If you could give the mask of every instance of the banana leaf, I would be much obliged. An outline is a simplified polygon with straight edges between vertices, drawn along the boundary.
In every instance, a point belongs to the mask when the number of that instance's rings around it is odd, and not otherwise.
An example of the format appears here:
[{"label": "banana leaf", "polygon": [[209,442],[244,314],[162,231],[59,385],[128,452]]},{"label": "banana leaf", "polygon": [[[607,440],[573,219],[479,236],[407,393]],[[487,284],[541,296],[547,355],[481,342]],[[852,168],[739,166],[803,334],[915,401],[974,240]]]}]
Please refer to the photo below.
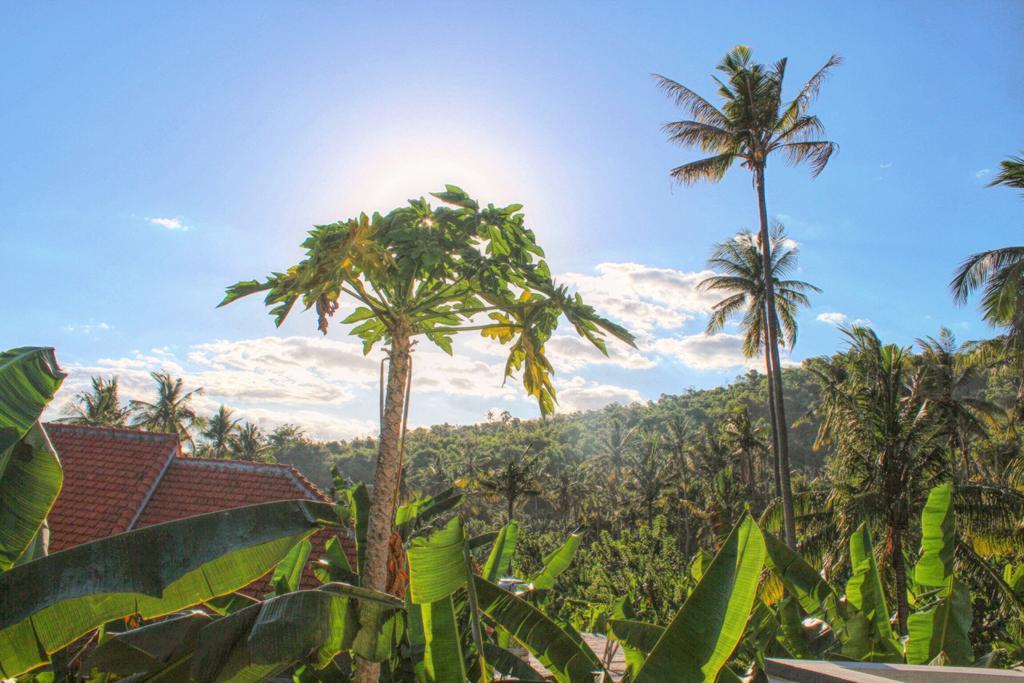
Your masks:
[{"label": "banana leaf", "polygon": [[927,664],[938,659],[951,666],[969,666],[975,661],[974,650],[969,637],[973,613],[969,590],[961,583],[951,576],[939,599],[930,607],[916,611],[908,617],[908,639],[906,647],[906,659],[909,664]]},{"label": "banana leaf", "polygon": [[[462,640],[453,595],[461,588],[471,592],[469,559],[462,519],[455,517],[445,528],[429,536],[414,539],[407,553],[409,568],[409,596],[411,604],[420,606],[419,626],[422,630],[424,650],[422,674],[428,682],[439,682],[454,680],[467,680],[466,658],[462,648]],[[475,617],[475,594],[469,592],[471,618]],[[473,672],[473,677],[485,675],[482,659],[479,670]],[[479,635],[474,628],[474,640],[479,643]],[[482,658],[482,651],[476,654]]]},{"label": "banana leaf", "polygon": [[952,484],[945,484],[932,489],[922,512],[922,538],[920,559],[914,569],[914,581],[917,588],[933,588],[934,603],[910,615],[908,622],[907,661],[912,664],[924,664],[938,660],[950,665],[970,665],[975,659],[969,636],[973,611],[969,591],[954,576],[954,557],[957,540],[956,535]]},{"label": "banana leaf", "polygon": [[48,440],[38,425],[39,418],[66,376],[59,368],[52,348],[22,347],[0,353],[0,571],[8,569],[16,563],[36,537],[60,490],[62,478],[59,462]]},{"label": "banana leaf", "polygon": [[554,588],[556,578],[569,567],[581,542],[582,535],[578,533],[572,533],[564,544],[543,558],[544,565],[541,571],[530,580],[536,590],[549,590]]},{"label": "banana leaf", "polygon": [[619,642],[623,650],[630,679],[634,679],[645,660],[665,631],[664,627],[644,622],[622,619],[624,620],[611,620],[609,624],[610,630],[608,635]]},{"label": "banana leaf", "polygon": [[[9,460],[0,481],[0,572],[32,557],[33,547],[41,543],[40,530],[62,487],[63,475],[59,460],[48,438],[38,424],[33,425],[23,439],[11,449],[14,454]],[[34,554],[38,557],[46,554],[37,550]]]},{"label": "banana leaf", "polygon": [[753,605],[766,553],[762,532],[750,516],[746,514],[732,531],[684,604],[653,649],[635,677],[636,683],[676,680],[694,681],[715,679],[742,637]]},{"label": "banana leaf", "polygon": [[201,611],[193,611],[155,622],[142,627],[119,633],[107,632],[97,647],[89,654],[83,666],[85,672],[99,671],[125,677],[138,673],[155,672],[174,664],[183,658],[190,658],[197,644],[199,631],[213,621],[212,617]]},{"label": "banana leaf", "polygon": [[295,500],[263,504],[203,515],[157,525],[81,545],[16,567],[0,575],[0,673],[10,678],[45,663],[47,656],[109,620],[136,614],[147,619],[172,613],[242,588],[272,569],[296,544],[325,524],[337,523],[333,507],[325,503]]},{"label": "banana leaf", "polygon": [[404,542],[408,542],[414,533],[427,525],[434,519],[458,506],[464,500],[464,494],[456,488],[452,487],[432,497],[428,496],[401,506],[396,512],[395,526],[397,531]]},{"label": "banana leaf", "polygon": [[345,491],[349,505],[357,552],[357,573],[362,574],[364,565],[367,541],[367,528],[369,516],[370,500],[366,485],[361,482]]},{"label": "banana leaf", "polygon": [[874,557],[872,540],[866,524],[862,523],[849,540],[852,574],[846,586],[846,601],[856,611],[846,619],[842,653],[846,657],[870,661],[889,662],[902,661],[902,654],[889,623],[889,611],[886,603],[880,576]]},{"label": "banana leaf", "polygon": [[323,555],[314,566],[314,574],[323,583],[337,582],[354,583],[359,579],[352,569],[348,558],[338,538],[332,537],[327,541]]},{"label": "banana leaf", "polygon": [[493,667],[495,671],[502,675],[511,677],[518,681],[529,683],[544,683],[546,679],[526,662],[516,655],[501,647],[489,643],[484,645],[484,652],[487,663]]},{"label": "banana leaf", "polygon": [[914,581],[916,585],[936,588],[946,586],[949,578],[953,575],[953,564],[956,545],[955,517],[953,506],[953,486],[947,483],[934,488],[930,493],[922,511],[921,524],[922,534],[920,558],[914,568]]},{"label": "banana leaf", "polygon": [[273,589],[273,594],[278,595],[293,592],[299,589],[303,571],[312,549],[312,544],[308,539],[304,539],[293,547],[275,568],[271,581],[271,585]]},{"label": "banana leaf", "polygon": [[274,597],[212,622],[200,631],[191,666],[192,676],[198,681],[255,681],[303,662],[310,661],[319,669],[325,668],[340,652],[353,647],[358,625],[356,602],[377,604],[386,610],[401,609],[403,603],[389,595],[345,584],[329,584],[314,590],[305,590]]},{"label": "banana leaf", "polygon": [[502,577],[507,575],[510,571],[518,534],[518,523],[512,521],[500,530],[487,560],[483,568],[482,576],[489,581],[496,582]]},{"label": "banana leaf", "polygon": [[456,516],[443,530],[434,533],[428,537],[414,539],[407,552],[410,578],[409,587],[412,604],[428,604],[445,598],[466,585],[468,578],[468,574],[463,550],[465,538],[462,520]]},{"label": "banana leaf", "polygon": [[511,636],[539,660],[562,683],[593,682],[595,672],[602,671],[601,663],[587,646],[578,642],[561,627],[530,604],[480,577],[473,577],[481,611],[489,621],[509,632]]},{"label": "banana leaf", "polygon": [[809,615],[825,619],[834,631],[842,630],[844,626],[844,615],[839,597],[829,583],[825,581],[819,573],[797,553],[788,547],[772,534],[763,534],[767,551],[766,564]]}]

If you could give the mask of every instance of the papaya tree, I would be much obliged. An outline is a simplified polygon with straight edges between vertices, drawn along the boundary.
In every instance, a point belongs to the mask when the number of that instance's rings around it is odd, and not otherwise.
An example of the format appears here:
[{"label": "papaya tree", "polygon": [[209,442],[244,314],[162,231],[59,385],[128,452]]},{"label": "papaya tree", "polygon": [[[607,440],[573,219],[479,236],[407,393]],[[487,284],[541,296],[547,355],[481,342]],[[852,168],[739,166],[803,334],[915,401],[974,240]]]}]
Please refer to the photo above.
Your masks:
[{"label": "papaya tree", "polygon": [[[367,355],[378,343],[387,344],[388,370],[381,417],[381,428],[368,527],[364,587],[383,591],[387,580],[387,557],[401,475],[402,446],[412,375],[412,344],[421,337],[451,354],[454,335],[472,330],[509,348],[504,377],[519,373],[526,392],[537,399],[542,415],[552,413],[556,399],[551,377],[554,371],[544,347],[564,315],[580,335],[606,353],[606,334],[632,345],[633,337],[623,328],[600,316],[577,295],[556,284],[531,229],[527,229],[520,205],[482,207],[459,188],[451,185],[435,195],[444,205],[434,207],[423,197],[383,215],[375,213],[314,227],[302,245],[306,252],[304,260],[263,280],[241,281],[229,287],[220,306],[261,291],[277,325],[281,325],[298,302],[316,312],[319,331],[326,335],[331,317],[344,309],[351,334],[361,339]],[[372,666],[367,666],[360,680],[375,680]]]}]

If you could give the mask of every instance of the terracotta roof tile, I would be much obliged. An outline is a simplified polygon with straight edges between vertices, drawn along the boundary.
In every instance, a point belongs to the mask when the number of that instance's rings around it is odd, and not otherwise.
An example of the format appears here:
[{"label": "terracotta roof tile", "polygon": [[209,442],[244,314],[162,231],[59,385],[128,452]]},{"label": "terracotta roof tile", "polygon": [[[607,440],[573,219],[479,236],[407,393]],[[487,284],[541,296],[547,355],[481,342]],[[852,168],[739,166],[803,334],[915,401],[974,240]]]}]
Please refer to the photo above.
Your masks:
[{"label": "terracotta roof tile", "polygon": [[[64,487],[49,517],[51,533],[50,548],[53,552],[125,531],[202,514],[249,505],[284,500],[305,499],[331,501],[290,465],[180,457],[177,435],[125,430],[74,426],[50,423],[44,426],[64,466]],[[337,534],[348,557],[354,563],[355,547],[350,533],[326,529],[312,536],[311,563],[323,555],[325,544],[332,534]],[[259,597],[269,589],[269,574],[250,585],[244,592]],[[319,584],[308,565],[301,584],[308,588]]]},{"label": "terracotta roof tile", "polygon": [[48,518],[50,529],[50,551],[54,552],[126,531],[162,472],[178,452],[178,438],[174,435],[117,429],[77,426],[49,423],[44,427],[60,458],[64,472],[64,486]]}]

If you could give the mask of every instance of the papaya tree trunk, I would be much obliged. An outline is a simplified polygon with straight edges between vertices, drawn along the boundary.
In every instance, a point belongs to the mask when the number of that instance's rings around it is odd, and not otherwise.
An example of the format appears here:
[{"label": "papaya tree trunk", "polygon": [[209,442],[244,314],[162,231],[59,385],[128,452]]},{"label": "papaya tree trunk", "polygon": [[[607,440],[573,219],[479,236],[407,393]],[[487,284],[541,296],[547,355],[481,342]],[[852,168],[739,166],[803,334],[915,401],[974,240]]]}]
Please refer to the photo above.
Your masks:
[{"label": "papaya tree trunk", "polygon": [[768,347],[765,352],[771,355],[771,369],[773,381],[771,385],[777,431],[779,470],[784,516],[785,542],[792,548],[796,548],[795,517],[791,483],[785,408],[783,398],[782,376],[779,353],[778,324],[775,302],[771,257],[771,248],[765,196],[764,167],[763,162],[755,166],[755,186],[758,194],[762,264],[765,287]]},{"label": "papaya tree trunk", "polygon": [[[383,592],[387,589],[387,563],[395,514],[395,507],[401,475],[400,451],[402,438],[403,416],[406,402],[411,348],[410,332],[407,324],[401,324],[392,336],[384,408],[367,528],[367,546],[361,583],[364,587]],[[378,683],[380,664],[360,659],[356,678],[359,683]]]}]

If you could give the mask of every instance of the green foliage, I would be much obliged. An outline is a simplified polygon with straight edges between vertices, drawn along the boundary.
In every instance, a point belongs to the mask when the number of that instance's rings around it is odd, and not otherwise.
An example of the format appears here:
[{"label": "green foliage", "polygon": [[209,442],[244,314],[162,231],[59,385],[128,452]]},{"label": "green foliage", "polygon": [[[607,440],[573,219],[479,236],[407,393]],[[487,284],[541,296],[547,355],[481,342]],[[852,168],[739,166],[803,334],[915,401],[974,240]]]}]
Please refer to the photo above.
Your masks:
[{"label": "green foliage", "polygon": [[342,324],[353,325],[349,333],[362,340],[365,353],[386,339],[423,336],[450,354],[453,335],[470,329],[509,348],[504,372],[507,378],[519,371],[527,394],[536,398],[543,415],[554,411],[555,393],[550,377],[553,369],[543,350],[563,315],[578,333],[606,354],[605,338],[608,334],[632,345],[633,337],[623,328],[601,317],[577,295],[556,284],[518,205],[482,208],[461,189],[449,184],[444,191],[432,194],[444,204],[434,208],[423,198],[383,215],[375,213],[312,228],[303,245],[307,257],[284,272],[271,274],[265,281],[242,281],[228,288],[222,306],[254,293],[265,292],[265,302],[279,326],[297,303],[317,312],[320,330],[326,334],[330,320],[346,302],[351,307]]},{"label": "green foliage", "polygon": [[0,571],[8,569],[29,549],[61,488],[62,475],[59,463],[46,437],[40,430],[38,420],[60,386],[65,375],[58,367],[53,349],[24,347],[0,353]]},{"label": "green foliage", "polygon": [[0,573],[0,595],[18,595],[19,600],[0,600],[0,674],[10,677],[44,664],[48,656],[91,630],[111,620],[135,614],[147,619],[165,615],[242,588],[272,569],[300,541],[325,524],[337,524],[331,505],[306,501],[284,501],[213,513],[153,526],[81,545]]},{"label": "green foliage", "polygon": [[762,532],[748,515],[731,533],[679,612],[669,625],[637,673],[636,683],[677,679],[688,680],[715,680],[741,639],[754,602],[766,552]]}]

